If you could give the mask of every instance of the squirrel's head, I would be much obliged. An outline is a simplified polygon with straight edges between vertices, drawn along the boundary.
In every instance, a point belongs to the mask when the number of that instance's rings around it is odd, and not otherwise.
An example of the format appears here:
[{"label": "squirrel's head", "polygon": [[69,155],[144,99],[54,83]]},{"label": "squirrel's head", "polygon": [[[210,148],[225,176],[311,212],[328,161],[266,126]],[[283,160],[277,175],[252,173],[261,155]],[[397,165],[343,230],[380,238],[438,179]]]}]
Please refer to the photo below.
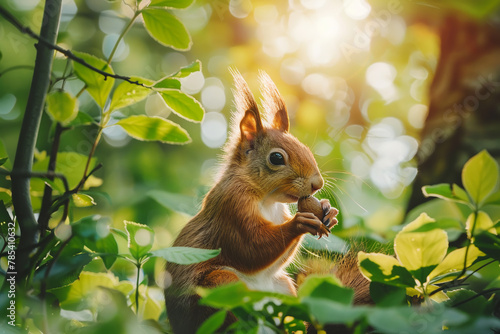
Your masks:
[{"label": "squirrel's head", "polygon": [[288,114],[284,102],[275,85],[266,73],[261,72],[260,78],[263,98],[262,113],[260,112],[254,97],[242,76],[237,72],[233,72],[235,83],[235,95],[236,109],[231,128],[231,136],[226,148],[227,156],[230,169],[250,182],[263,198],[274,201],[291,203],[296,201],[301,197],[310,195],[321,189],[324,183],[313,155],[309,149],[297,139],[289,133],[289,123]]}]

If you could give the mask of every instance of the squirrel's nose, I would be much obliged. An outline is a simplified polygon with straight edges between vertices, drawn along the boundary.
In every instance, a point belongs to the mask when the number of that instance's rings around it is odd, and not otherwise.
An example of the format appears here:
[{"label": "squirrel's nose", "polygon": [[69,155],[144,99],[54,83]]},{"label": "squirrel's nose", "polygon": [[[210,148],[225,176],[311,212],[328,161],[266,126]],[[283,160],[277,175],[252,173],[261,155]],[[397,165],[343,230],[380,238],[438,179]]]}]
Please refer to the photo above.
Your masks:
[{"label": "squirrel's nose", "polygon": [[323,187],[324,182],[322,177],[318,173],[311,178],[311,189],[312,193],[314,193]]}]

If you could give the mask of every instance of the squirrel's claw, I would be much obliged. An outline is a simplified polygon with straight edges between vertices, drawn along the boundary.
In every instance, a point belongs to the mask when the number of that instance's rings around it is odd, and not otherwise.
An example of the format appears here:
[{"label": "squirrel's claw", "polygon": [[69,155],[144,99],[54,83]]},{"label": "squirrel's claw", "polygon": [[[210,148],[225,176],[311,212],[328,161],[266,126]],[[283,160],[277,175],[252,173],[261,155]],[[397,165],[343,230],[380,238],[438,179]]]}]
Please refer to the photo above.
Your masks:
[{"label": "squirrel's claw", "polygon": [[336,218],[339,212],[338,208],[331,207],[329,200],[325,199],[320,200],[320,201],[324,214],[323,222],[325,226],[329,229],[333,228],[337,223],[338,225],[338,221]]}]

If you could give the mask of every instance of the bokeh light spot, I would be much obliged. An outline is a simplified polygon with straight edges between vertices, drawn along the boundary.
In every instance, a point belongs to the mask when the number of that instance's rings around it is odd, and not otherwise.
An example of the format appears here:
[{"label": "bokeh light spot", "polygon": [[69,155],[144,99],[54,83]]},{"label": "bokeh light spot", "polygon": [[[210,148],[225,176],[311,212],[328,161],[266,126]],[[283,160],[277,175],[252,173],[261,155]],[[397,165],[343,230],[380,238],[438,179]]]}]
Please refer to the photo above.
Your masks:
[{"label": "bokeh light spot", "polygon": [[201,129],[202,139],[205,144],[206,145],[211,148],[216,148],[221,147],[224,143],[227,137],[227,122],[224,116],[217,112],[207,112],[201,124]]}]

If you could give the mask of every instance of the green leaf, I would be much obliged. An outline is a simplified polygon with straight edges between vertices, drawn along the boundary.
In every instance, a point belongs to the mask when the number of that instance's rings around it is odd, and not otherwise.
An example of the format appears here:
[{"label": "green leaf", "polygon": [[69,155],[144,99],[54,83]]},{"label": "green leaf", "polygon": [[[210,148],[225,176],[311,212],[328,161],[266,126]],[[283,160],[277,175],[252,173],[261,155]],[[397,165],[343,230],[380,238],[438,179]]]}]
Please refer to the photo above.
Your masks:
[{"label": "green leaf", "polygon": [[[114,78],[106,77],[79,63],[74,61],[73,65],[75,73],[87,86],[87,91],[101,108],[104,108],[105,104],[114,84]],[[107,73],[114,74],[112,68],[105,61],[87,53],[72,51],[76,56],[84,60],[88,64]]]},{"label": "green leaf", "polygon": [[197,214],[199,205],[197,200],[193,197],[180,194],[176,194],[158,190],[151,190],[147,194],[152,198],[165,207],[171,210],[178,212],[184,213],[190,216],[194,216]]},{"label": "green leaf", "polygon": [[[79,276],[84,266],[88,264],[92,259],[92,257],[85,253],[84,253],[73,256],[62,256],[56,259],[54,259],[44,265],[37,270],[34,277],[34,283],[38,288],[42,281],[45,281],[47,289],[51,289],[68,285],[74,282]],[[56,261],[52,266],[47,278],[44,276],[48,268],[53,261]]]},{"label": "green leaf", "polygon": [[432,270],[443,260],[447,252],[448,246],[447,233],[443,230],[436,229],[426,232],[400,232],[396,237],[394,243],[394,248],[399,260],[410,273],[423,284],[427,281],[427,277]]},{"label": "green leaf", "polygon": [[151,89],[145,86],[151,86],[155,83],[152,81],[147,79],[136,77],[131,77],[131,80],[136,81],[143,84],[144,86],[133,84],[125,81],[118,85],[113,94],[109,110],[111,111],[113,110],[120,109],[138,102],[146,98],[152,91]]},{"label": "green leaf", "polygon": [[110,223],[110,219],[97,215],[85,217],[76,222],[71,225],[73,234],[92,241],[96,241],[109,235],[110,231],[109,227]]},{"label": "green leaf", "polygon": [[483,232],[475,236],[474,245],[476,245],[480,250],[493,259],[500,261],[500,237],[491,233],[487,232]]},{"label": "green leaf", "polygon": [[195,72],[201,71],[201,63],[198,59],[192,63],[191,64],[181,68],[181,69],[170,77],[174,78],[182,78],[186,77]]},{"label": "green leaf", "polygon": [[165,46],[170,47],[176,50],[185,51],[189,50],[192,44],[191,37],[183,24],[174,16],[164,9],[158,8],[147,8],[142,11],[145,26],[147,31],[153,39]]},{"label": "green leaf", "polygon": [[411,274],[401,264],[396,258],[388,255],[376,253],[369,253],[359,252],[358,255],[359,267],[361,272],[367,279],[395,286],[406,287],[411,287],[415,286],[415,281]]},{"label": "green leaf", "polygon": [[480,206],[482,203],[494,189],[496,187],[498,180],[498,175],[499,171],[497,162],[495,161],[487,151],[483,150],[469,160],[467,162],[464,166],[462,173],[462,182],[465,188],[476,205]]},{"label": "green leaf", "polygon": [[197,334],[210,334],[214,333],[221,327],[224,322],[225,321],[227,312],[224,310],[220,310],[212,315],[206,320],[203,323],[198,329],[196,333]]},{"label": "green leaf", "polygon": [[139,260],[146,255],[147,255],[153,244],[154,240],[154,232],[149,226],[128,221],[125,221],[125,228],[128,235],[128,247],[132,256],[137,260]]},{"label": "green leaf", "polygon": [[195,122],[202,122],[205,111],[199,102],[195,99],[179,90],[169,89],[162,89],[160,93],[166,104],[178,115],[187,120]]},{"label": "green leaf", "polygon": [[[56,172],[65,176],[71,189],[78,185],[83,175],[88,158],[88,156],[74,152],[59,152],[57,157]],[[33,170],[38,171],[45,171],[48,169],[49,157],[45,157],[44,159],[36,162],[33,166]],[[38,183],[41,187],[31,190],[43,191],[45,185],[43,180],[32,180],[32,189],[35,181],[39,181]],[[89,165],[89,171],[95,166],[97,160],[96,158],[92,158]],[[57,185],[57,189],[63,189],[62,182],[60,179],[55,179],[55,184]]]},{"label": "green leaf", "polygon": [[197,263],[205,261],[210,259],[216,256],[220,253],[220,249],[216,250],[203,249],[187,247],[170,247],[153,251],[151,256],[157,256],[162,258],[170,262],[185,265]]},{"label": "green leaf", "polygon": [[78,194],[73,194],[72,196],[73,204],[77,207],[87,207],[95,205],[97,205],[92,197],[85,194],[80,194],[82,193]]},{"label": "green leaf", "polygon": [[160,117],[150,117],[143,115],[135,115],[121,120],[116,123],[121,126],[129,135],[138,140],[157,141],[172,144],[185,144],[191,142],[191,139],[186,131],[177,124]]},{"label": "green leaf", "polygon": [[[443,199],[448,200],[459,202],[468,203],[469,202],[466,194],[465,195],[465,199],[463,198],[463,194],[464,193],[460,192],[461,188],[454,184],[454,190],[452,190],[450,184],[443,183],[438,185],[426,186],[422,187],[422,191],[425,197],[435,197]],[[460,197],[454,192],[458,190]]]},{"label": "green leaf", "polygon": [[68,92],[58,90],[48,94],[46,99],[47,105],[47,112],[53,121],[60,122],[63,126],[68,125],[71,121],[75,119],[78,113],[78,100]]},{"label": "green leaf", "polygon": [[125,232],[121,230],[114,228],[112,228],[110,229],[112,233],[118,236],[119,236],[125,240],[128,241],[128,234]]},{"label": "green leaf", "polygon": [[[450,302],[446,302],[451,306],[455,304],[459,304],[456,308],[467,314],[479,316],[482,315],[485,310],[487,305],[487,301],[483,296],[479,295],[474,291],[463,289],[459,289],[446,292],[450,298]],[[467,301],[460,305],[459,303],[463,301]]]},{"label": "green leaf", "polygon": [[[431,283],[435,283],[437,277],[439,280],[439,284],[440,283],[453,280],[455,276],[448,274],[452,273],[461,272],[464,268],[464,263],[466,268],[472,265],[477,258],[482,254],[479,249],[473,245],[470,245],[467,254],[467,261],[465,261],[465,256],[467,247],[460,248],[453,251],[448,254],[444,259],[429,275],[429,279]],[[444,275],[447,277],[443,279],[439,279],[439,278]]]},{"label": "green leaf", "polygon": [[309,297],[330,299],[343,304],[348,305],[352,303],[354,293],[352,289],[343,287],[339,280],[335,277],[331,275],[325,276],[313,275],[309,275],[299,288],[298,295],[301,298]]},{"label": "green leaf", "polygon": [[91,250],[97,253],[103,253],[98,256],[100,256],[106,268],[106,269],[110,269],[114,262],[116,261],[119,249],[116,241],[112,234],[110,234],[94,242],[90,241],[86,241],[86,246]]},{"label": "green leaf", "polygon": [[104,217],[97,215],[96,215],[83,218],[71,225],[72,229],[74,235],[80,237],[86,247],[92,251],[98,253],[102,253],[101,257],[106,268],[109,269],[114,263],[117,257],[118,251],[118,246],[114,237],[110,232],[110,220]]},{"label": "green leaf", "polygon": [[78,126],[89,125],[95,123],[94,119],[89,115],[83,112],[78,112],[76,116],[72,121],[67,124],[67,126],[74,127]]},{"label": "green leaf", "polygon": [[150,4],[149,3],[149,7],[164,7],[175,8],[180,9],[189,7],[194,1],[195,0],[152,0]]},{"label": "green leaf", "polygon": [[389,307],[393,306],[402,305],[406,302],[406,289],[401,287],[388,285],[380,282],[372,281],[370,284],[370,295],[377,306],[384,307]]},{"label": "green leaf", "polygon": [[249,290],[243,282],[239,281],[239,282],[233,284],[223,285],[218,287],[214,289],[201,289],[198,291],[202,298],[200,301],[201,304],[211,306],[217,308],[222,308],[231,309],[238,306],[242,305],[251,301],[251,298],[246,298],[250,292]]},{"label": "green leaf", "polygon": [[9,224],[13,222],[11,217],[7,210],[3,201],[4,200],[0,200],[0,234],[6,237],[10,234],[8,234]]},{"label": "green leaf", "polygon": [[347,305],[330,300],[321,298],[306,297],[301,300],[303,304],[307,305],[313,318],[321,324],[335,324],[333,323],[351,324],[365,315],[369,311],[369,307],[354,307],[350,305]]},{"label": "green leaf", "polygon": [[462,188],[456,184],[453,184],[452,187],[452,191],[454,196],[461,200],[465,203],[469,203],[470,201],[469,196],[468,196],[466,191]]},{"label": "green leaf", "polygon": [[8,155],[7,150],[6,152],[5,146],[2,140],[0,140],[0,157],[2,162],[0,165],[1,166],[5,164],[4,168],[10,169],[12,168]]},{"label": "green leaf", "polygon": [[169,77],[165,77],[157,81],[154,85],[155,88],[164,88],[177,89],[181,89],[181,84],[179,80],[174,78]]},{"label": "green leaf", "polygon": [[216,308],[233,309],[239,306],[246,305],[250,305],[265,298],[271,298],[283,304],[292,305],[298,305],[299,301],[296,297],[275,293],[263,291],[249,290],[243,282],[239,281],[239,282],[221,286],[213,289],[205,289],[201,288],[197,289],[197,293],[202,297],[200,303],[204,305],[211,306]]}]

